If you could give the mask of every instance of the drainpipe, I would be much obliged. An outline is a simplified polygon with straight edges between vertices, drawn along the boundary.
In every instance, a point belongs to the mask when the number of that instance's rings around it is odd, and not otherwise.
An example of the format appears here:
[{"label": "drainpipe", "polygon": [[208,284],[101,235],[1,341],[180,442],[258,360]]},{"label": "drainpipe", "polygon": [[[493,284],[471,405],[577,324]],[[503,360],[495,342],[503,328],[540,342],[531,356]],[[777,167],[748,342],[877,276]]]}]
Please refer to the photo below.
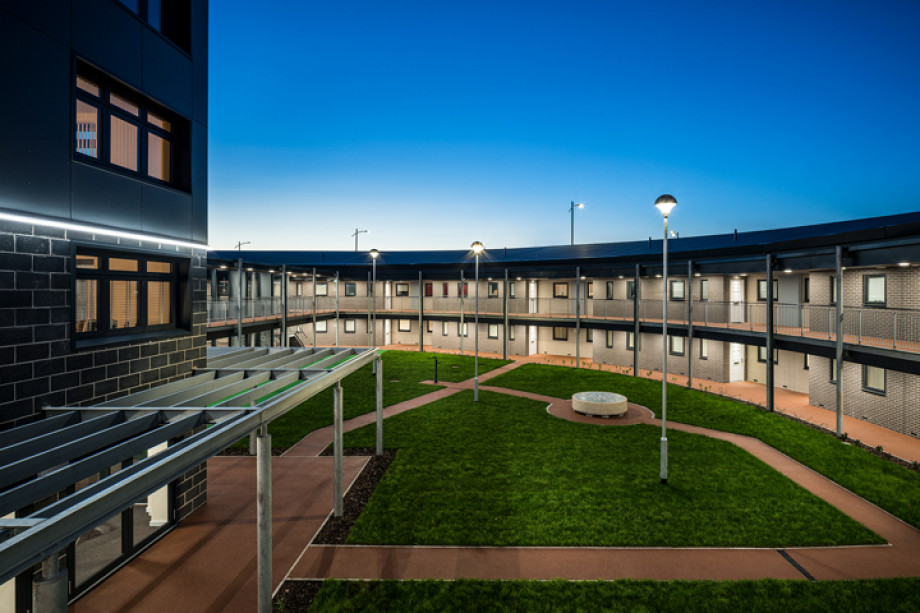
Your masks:
[{"label": "drainpipe", "polygon": [[838,437],[843,436],[843,379],[842,375],[843,353],[843,289],[842,284],[843,262],[843,249],[839,244],[836,248],[836,274],[835,278],[836,294],[836,341],[835,346],[836,368],[836,432]]}]

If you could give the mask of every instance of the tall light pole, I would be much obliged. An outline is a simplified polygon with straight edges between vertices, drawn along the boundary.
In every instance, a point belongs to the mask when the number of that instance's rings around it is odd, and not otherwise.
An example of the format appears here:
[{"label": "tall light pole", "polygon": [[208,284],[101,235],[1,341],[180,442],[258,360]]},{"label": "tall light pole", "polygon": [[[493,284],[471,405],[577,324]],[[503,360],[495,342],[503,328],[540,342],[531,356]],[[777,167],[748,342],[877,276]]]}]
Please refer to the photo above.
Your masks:
[{"label": "tall light pole", "polygon": [[471,246],[475,256],[475,309],[474,332],[474,401],[478,401],[479,382],[478,373],[478,356],[479,346],[478,342],[479,332],[478,324],[479,314],[479,261],[480,255],[484,248],[483,244],[479,241],[475,241]]},{"label": "tall light pole", "polygon": [[[377,346],[376,341],[376,262],[379,255],[379,251],[375,249],[371,249],[369,253],[372,259],[372,284],[371,288],[372,312],[372,330],[371,332],[373,341],[371,341],[375,350]],[[376,373],[376,368],[374,370]]]},{"label": "tall light pole", "polygon": [[242,246],[245,245],[251,244],[251,241],[246,241],[244,242],[238,242],[236,246],[236,247],[240,252]]},{"label": "tall light pole", "polygon": [[571,245],[575,245],[574,236],[574,210],[577,208],[581,209],[585,207],[583,203],[577,203],[577,204],[572,201],[570,206],[571,224]]},{"label": "tall light pole", "polygon": [[356,226],[355,231],[352,235],[355,239],[355,252],[358,252],[359,248],[358,247],[358,238],[359,234],[364,233],[369,233],[369,230],[359,230]]},{"label": "tall light pole", "polygon": [[664,227],[663,252],[663,287],[662,310],[663,315],[662,330],[663,347],[662,352],[663,356],[662,377],[662,425],[660,475],[662,485],[667,483],[667,465],[668,461],[667,454],[668,449],[667,436],[667,363],[668,347],[667,326],[668,320],[667,315],[668,285],[668,253],[667,249],[668,233],[668,216],[677,203],[676,199],[667,193],[656,198],[655,205],[663,215]]}]

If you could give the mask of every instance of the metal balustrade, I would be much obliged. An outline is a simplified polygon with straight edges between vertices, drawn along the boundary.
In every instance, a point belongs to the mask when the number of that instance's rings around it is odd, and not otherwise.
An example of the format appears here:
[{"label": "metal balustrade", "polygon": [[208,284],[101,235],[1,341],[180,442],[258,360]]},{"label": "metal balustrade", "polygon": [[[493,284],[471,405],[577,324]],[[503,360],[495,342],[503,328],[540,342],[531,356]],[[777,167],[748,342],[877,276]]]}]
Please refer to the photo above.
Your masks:
[{"label": "metal balustrade", "polygon": [[[503,316],[507,305],[507,314],[517,319],[574,319],[577,311],[581,319],[633,321],[636,305],[632,299],[581,299],[577,309],[575,299],[557,298],[492,298],[479,295],[479,315]],[[845,307],[843,321],[844,342],[852,344],[888,348],[911,352],[920,352],[920,311],[882,308]],[[766,331],[767,303],[758,301],[753,303],[691,300],[690,317],[695,327],[731,328],[757,332]],[[836,307],[831,305],[790,304],[774,303],[773,308],[774,334],[836,340]],[[281,317],[281,298],[271,297],[242,300],[242,316],[237,301],[230,299],[207,300],[208,326],[236,324],[239,317],[246,321],[257,321]],[[377,313],[393,313],[418,314],[419,296],[378,296],[374,297],[362,296],[339,296],[338,311],[366,313],[374,301]],[[424,297],[422,305],[425,314],[472,315],[475,310],[475,295],[461,299],[457,297]],[[290,296],[288,300],[288,316],[300,316],[336,312],[336,296]],[[647,322],[661,322],[662,301],[658,298],[638,300],[639,320]],[[668,301],[668,322],[687,325],[687,303],[683,301]]]}]

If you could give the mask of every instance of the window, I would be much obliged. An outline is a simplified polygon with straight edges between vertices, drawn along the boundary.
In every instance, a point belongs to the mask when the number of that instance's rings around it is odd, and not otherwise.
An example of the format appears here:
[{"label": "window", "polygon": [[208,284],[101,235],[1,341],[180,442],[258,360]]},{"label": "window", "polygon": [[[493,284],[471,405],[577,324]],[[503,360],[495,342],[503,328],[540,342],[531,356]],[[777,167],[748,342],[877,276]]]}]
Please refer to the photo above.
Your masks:
[{"label": "window", "polygon": [[147,0],[143,2],[139,0],[119,0],[120,3],[146,23],[184,51],[190,54],[191,16],[188,0]]},{"label": "window", "polygon": [[166,184],[186,191],[190,190],[189,122],[136,92],[118,83],[97,70],[81,64],[75,79],[74,149],[75,159],[99,165],[154,182]]},{"label": "window", "polygon": [[[757,299],[764,302],[767,298],[767,283],[766,279],[759,279],[757,287]],[[772,295],[773,301],[778,300],[778,280],[773,279],[772,286]]]},{"label": "window", "polygon": [[514,326],[510,326],[507,328],[508,340],[513,341],[515,340],[515,328]]},{"label": "window", "polygon": [[837,382],[837,364],[836,359],[830,359],[830,367],[829,380],[832,384]]},{"label": "window", "polygon": [[516,298],[515,285],[515,281],[510,281],[508,287],[508,296],[511,300],[512,299]]},{"label": "window", "polygon": [[458,323],[458,336],[461,336],[468,337],[468,323],[466,322],[461,323],[463,324]]},{"label": "window", "polygon": [[448,297],[449,295],[449,283],[445,282],[443,283],[442,284],[442,297]]},{"label": "window", "polygon": [[585,338],[586,342],[590,343],[593,342],[593,329],[587,328],[585,331]]},{"label": "window", "polygon": [[498,286],[498,282],[488,282],[487,289],[487,298],[497,298],[499,295]]},{"label": "window", "polygon": [[705,360],[709,358],[709,339],[699,339],[699,359]]},{"label": "window", "polygon": [[588,281],[586,285],[586,297],[589,298],[594,298],[593,281]]},{"label": "window", "polygon": [[395,295],[398,297],[402,297],[409,296],[409,283],[396,283]]},{"label": "window", "polygon": [[606,332],[606,346],[607,348],[611,348],[613,347],[614,339],[614,332],[610,330],[609,330],[607,331]]},{"label": "window", "polygon": [[626,332],[626,349],[632,352],[635,348],[635,332]]},{"label": "window", "polygon": [[[759,346],[758,349],[757,361],[761,363],[766,363],[767,349],[763,346]],[[774,348],[773,353],[773,363],[778,365],[778,350]]]},{"label": "window", "polygon": [[553,298],[568,298],[568,282],[559,282],[557,283],[553,283]]},{"label": "window", "polygon": [[344,333],[356,333],[356,319],[344,319]]},{"label": "window", "polygon": [[886,391],[886,370],[875,366],[863,365],[863,381],[862,386],[864,391],[881,395],[885,395]]},{"label": "window", "polygon": [[709,279],[700,279],[700,300],[705,301],[709,300]]},{"label": "window", "polygon": [[328,296],[328,284],[325,282],[318,282],[315,287],[315,296]]},{"label": "window", "polygon": [[498,324],[488,324],[488,339],[499,339]]},{"label": "window", "polygon": [[464,298],[468,297],[468,283],[464,282],[462,283],[458,282],[458,296],[463,296]]},{"label": "window", "polygon": [[295,295],[298,296],[302,296],[303,294],[303,283],[301,282],[297,282],[295,286]]},{"label": "window", "polygon": [[428,333],[432,333],[433,331],[433,323],[431,320],[427,320],[426,323],[426,332]]},{"label": "window", "polygon": [[680,356],[684,355],[685,351],[685,343],[686,339],[681,336],[669,336],[669,353],[672,355]]},{"label": "window", "polygon": [[675,301],[680,301],[685,300],[686,296],[685,290],[686,284],[684,280],[672,280],[669,282],[670,288],[670,300]]},{"label": "window", "polygon": [[804,354],[804,358],[803,369],[805,370],[809,370],[810,364],[810,357],[808,353]]},{"label": "window", "polygon": [[882,274],[863,275],[863,301],[866,306],[880,306],[884,307],[886,304],[886,275]]},{"label": "window", "polygon": [[78,341],[97,338],[154,333],[188,327],[189,323],[177,321],[177,306],[187,287],[187,282],[180,284],[180,269],[188,264],[161,256],[121,252],[117,253],[78,248],[75,258],[75,284],[74,337]]},{"label": "window", "polygon": [[614,300],[614,281],[606,281],[606,300]]},{"label": "window", "polygon": [[553,327],[553,340],[568,340],[568,328],[564,327]]},{"label": "window", "polygon": [[810,279],[807,277],[803,277],[803,302],[807,304],[810,300]]},{"label": "window", "polygon": [[837,296],[836,275],[831,275],[829,279],[830,283],[830,289],[829,293],[831,298],[830,299],[830,304],[835,305],[837,302]]},{"label": "window", "polygon": [[325,333],[328,331],[327,322],[326,320],[316,321],[316,332],[319,333]]},{"label": "window", "polygon": [[356,296],[356,283],[352,283],[346,282],[345,285],[345,297],[352,297]]},{"label": "window", "polygon": [[405,319],[398,319],[398,332],[411,332],[411,320]]},{"label": "window", "polygon": [[627,299],[632,300],[637,297],[635,280],[629,280],[626,285],[627,289]]},{"label": "window", "polygon": [[433,283],[425,283],[424,288],[424,295],[427,297],[432,297],[433,295]]},{"label": "window", "polygon": [[442,336],[448,336],[448,322],[443,320],[442,325]]}]

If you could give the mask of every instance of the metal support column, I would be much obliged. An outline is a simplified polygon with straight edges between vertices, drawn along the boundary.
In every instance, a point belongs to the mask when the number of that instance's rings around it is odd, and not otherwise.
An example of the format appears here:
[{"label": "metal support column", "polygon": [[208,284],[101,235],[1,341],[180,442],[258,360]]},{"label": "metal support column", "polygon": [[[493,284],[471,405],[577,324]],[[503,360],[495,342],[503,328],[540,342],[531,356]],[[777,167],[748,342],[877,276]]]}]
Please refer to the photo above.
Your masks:
[{"label": "metal support column", "polygon": [[838,437],[842,436],[843,432],[843,365],[843,289],[842,281],[843,267],[843,249],[839,244],[836,248],[836,269],[835,274],[836,302],[836,331],[835,354],[836,362],[835,366],[836,388],[836,433]]},{"label": "metal support column", "polygon": [[68,609],[68,573],[66,568],[60,568],[60,553],[56,551],[43,560],[41,578],[33,580],[32,587],[32,612],[37,613],[65,613]]},{"label": "metal support column", "polygon": [[316,292],[317,281],[316,268],[313,268],[312,273],[312,343],[314,351],[316,347],[316,328],[317,320],[316,313],[317,309]]},{"label": "metal support column", "polygon": [[687,344],[686,353],[688,360],[688,388],[692,389],[693,385],[693,333],[692,310],[692,294],[693,272],[693,265],[692,261],[688,261],[688,275],[686,295],[687,305],[686,311],[687,325]]},{"label": "metal support column", "polygon": [[580,325],[581,303],[581,284],[580,267],[576,267],[575,288],[575,339],[576,361],[575,367],[580,369]]},{"label": "metal support column", "polygon": [[282,317],[281,340],[281,347],[289,347],[289,342],[287,330],[288,300],[288,278],[286,264],[283,264],[281,270],[282,279],[281,286]]},{"label": "metal support column", "polygon": [[634,278],[634,294],[633,298],[634,306],[634,332],[633,355],[633,376],[638,376],[639,372],[640,331],[639,318],[640,273],[640,266],[636,263]]},{"label": "metal support column", "polygon": [[765,375],[766,383],[766,409],[770,411],[775,411],[774,400],[774,362],[773,358],[774,344],[774,318],[773,271],[774,262],[772,255],[768,254],[766,258],[766,326],[765,334],[766,340],[766,360],[765,365],[766,371]]},{"label": "metal support column", "polygon": [[376,455],[380,456],[383,452],[383,371],[382,358],[378,357],[375,361],[377,365],[376,374]]},{"label": "metal support column", "polygon": [[340,318],[340,308],[339,285],[339,271],[336,271],[335,282],[335,347],[339,347],[339,329],[341,325]]},{"label": "metal support column", "polygon": [[460,276],[460,286],[459,290],[460,310],[460,315],[458,333],[460,341],[460,356],[464,355],[464,294],[465,284],[464,273],[461,269]]},{"label": "metal support column", "polygon": [[272,516],[271,461],[271,436],[267,430],[267,426],[263,425],[258,437],[257,472],[257,569],[258,591],[258,613],[271,613],[272,609]]},{"label": "metal support column", "polygon": [[367,341],[369,350],[373,347],[372,340],[372,319],[371,315],[373,306],[373,301],[375,297],[373,296],[372,273],[368,271],[367,289],[368,295],[367,324],[366,328],[367,330]]},{"label": "metal support column", "polygon": [[238,258],[238,280],[237,303],[238,308],[237,319],[237,332],[238,346],[245,346],[242,334],[243,304],[243,299],[244,283],[242,266],[243,262],[242,258]]},{"label": "metal support column", "polygon": [[503,289],[503,359],[508,360],[508,333],[509,319],[508,298],[509,274],[507,267],[505,270]]},{"label": "metal support column", "polygon": [[334,439],[333,443],[334,459],[334,517],[342,517],[343,512],[343,395],[341,381],[337,381],[333,391],[334,395]]},{"label": "metal support column", "polygon": [[418,313],[419,335],[419,345],[418,349],[421,353],[424,349],[423,342],[424,325],[423,320],[424,313],[423,308],[424,293],[422,271],[419,271],[418,291],[419,299]]}]

